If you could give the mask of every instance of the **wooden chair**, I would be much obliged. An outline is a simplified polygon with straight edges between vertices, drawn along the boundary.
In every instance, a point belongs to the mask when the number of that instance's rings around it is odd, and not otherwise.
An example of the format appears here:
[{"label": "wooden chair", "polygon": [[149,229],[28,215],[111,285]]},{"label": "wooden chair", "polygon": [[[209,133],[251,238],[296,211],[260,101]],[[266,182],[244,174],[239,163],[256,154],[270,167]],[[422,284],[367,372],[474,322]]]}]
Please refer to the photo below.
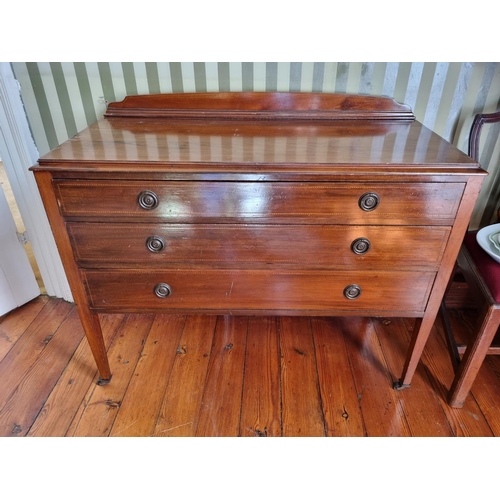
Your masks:
[{"label": "wooden chair", "polygon": [[[479,321],[472,337],[466,346],[457,344],[454,338],[444,302],[442,306],[442,310],[448,346],[455,371],[455,376],[448,394],[448,402],[450,406],[458,408],[462,407],[486,355],[491,354],[500,354],[500,346],[494,346],[492,343],[500,325],[500,264],[491,258],[479,245],[476,240],[476,231],[468,231],[466,235],[457,260],[457,264],[461,271],[473,295],[480,300],[480,310]],[[479,160],[479,141],[482,128],[485,123],[493,123],[500,122],[500,112],[476,115],[470,131],[468,154],[475,160]],[[500,221],[500,208],[498,215]]]}]

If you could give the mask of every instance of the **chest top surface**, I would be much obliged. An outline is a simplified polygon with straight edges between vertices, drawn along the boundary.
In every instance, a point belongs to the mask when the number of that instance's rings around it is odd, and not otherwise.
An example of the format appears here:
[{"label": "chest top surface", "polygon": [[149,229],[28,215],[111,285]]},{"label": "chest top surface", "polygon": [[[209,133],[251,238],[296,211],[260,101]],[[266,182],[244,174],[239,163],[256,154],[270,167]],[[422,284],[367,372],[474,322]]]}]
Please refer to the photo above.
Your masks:
[{"label": "chest top surface", "polygon": [[225,172],[237,168],[252,172],[279,172],[292,169],[327,172],[353,172],[367,168],[385,173],[401,167],[417,172],[430,168],[452,173],[479,173],[479,166],[465,154],[417,121],[409,108],[388,98],[334,94],[266,93],[237,93],[169,94],[127,97],[124,101],[110,104],[105,116],[40,159],[38,168],[57,170],[103,169],[121,171]]}]

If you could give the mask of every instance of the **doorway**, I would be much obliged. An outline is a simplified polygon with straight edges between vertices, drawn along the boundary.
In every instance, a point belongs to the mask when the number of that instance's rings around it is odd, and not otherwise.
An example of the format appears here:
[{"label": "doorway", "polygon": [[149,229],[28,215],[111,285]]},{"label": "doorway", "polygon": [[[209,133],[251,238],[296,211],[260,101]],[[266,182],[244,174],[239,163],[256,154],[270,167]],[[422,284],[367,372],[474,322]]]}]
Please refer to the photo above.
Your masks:
[{"label": "doorway", "polygon": [[[33,140],[21,96],[21,88],[14,76],[10,63],[0,62],[0,155],[25,226],[29,234],[31,244],[47,295],[62,298],[69,301],[73,301],[71,292],[43,205],[33,174],[28,169],[37,163],[39,153]],[[2,191],[2,197],[8,218],[14,227],[13,232],[15,240],[16,229]],[[28,271],[33,275],[29,263],[27,263]],[[33,281],[36,286],[36,281],[33,276]]]},{"label": "doorway", "polygon": [[[26,233],[26,229],[24,224],[17,204],[3,164],[0,157],[0,186],[3,191],[15,223],[17,231],[20,234]],[[30,241],[27,241],[23,246],[36,279],[38,286],[40,289],[41,294],[47,294],[40,271],[34,255],[33,249]]]}]

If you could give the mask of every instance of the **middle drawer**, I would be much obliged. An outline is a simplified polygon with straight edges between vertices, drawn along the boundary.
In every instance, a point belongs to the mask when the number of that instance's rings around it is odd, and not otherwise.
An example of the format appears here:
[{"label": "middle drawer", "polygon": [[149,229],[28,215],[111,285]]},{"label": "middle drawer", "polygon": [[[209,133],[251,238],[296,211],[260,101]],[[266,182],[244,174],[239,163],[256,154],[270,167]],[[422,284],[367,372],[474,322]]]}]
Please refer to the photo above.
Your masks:
[{"label": "middle drawer", "polygon": [[333,269],[352,268],[437,270],[451,229],[441,226],[360,226],[298,225],[282,226],[255,224],[178,224],[68,223],[67,227],[78,263],[85,268],[144,267],[172,265],[179,267],[232,267],[236,265],[247,268],[296,267],[303,269]]}]

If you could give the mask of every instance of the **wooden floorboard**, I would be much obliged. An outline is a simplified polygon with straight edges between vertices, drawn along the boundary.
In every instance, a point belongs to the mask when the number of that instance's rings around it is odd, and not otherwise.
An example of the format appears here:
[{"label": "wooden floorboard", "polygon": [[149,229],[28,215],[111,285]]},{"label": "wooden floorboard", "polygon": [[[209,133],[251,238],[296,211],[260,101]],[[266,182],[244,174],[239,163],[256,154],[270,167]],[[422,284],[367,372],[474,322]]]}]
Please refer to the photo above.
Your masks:
[{"label": "wooden floorboard", "polygon": [[245,436],[274,437],[281,436],[281,399],[279,341],[279,317],[261,317],[257,316],[249,318],[248,324],[242,401],[239,436]]},{"label": "wooden floorboard", "polygon": [[364,436],[366,432],[353,376],[347,348],[341,326],[338,318],[321,317],[311,319],[313,335],[315,343],[315,350],[321,401],[325,423],[325,431],[327,436]]},{"label": "wooden floorboard", "polygon": [[[411,390],[403,390],[398,393],[399,404],[403,409],[410,431],[410,435],[426,437],[431,436],[437,437],[452,436],[452,432],[442,406],[442,402],[434,392],[424,363],[419,363],[411,385]],[[411,334],[404,321],[380,318],[372,319],[378,338],[379,338],[387,365],[393,381],[397,381],[410,342]],[[408,325],[412,328],[413,322]]]},{"label": "wooden floorboard", "polygon": [[245,354],[248,326],[248,317],[222,316],[218,318],[214,334],[207,374],[195,436],[227,437],[234,436],[239,434]]},{"label": "wooden floorboard", "polygon": [[280,347],[281,351],[282,409],[282,435],[293,437],[306,436],[325,436],[325,427],[319,389],[319,385],[312,334],[311,319],[307,317],[281,317]]},{"label": "wooden floorboard", "polygon": [[[101,320],[113,374],[111,384],[97,386],[98,374],[74,306],[61,300],[42,296],[0,319],[0,436],[261,436],[500,436],[500,356],[488,356],[462,409],[450,408],[446,402],[447,391],[453,377],[453,371],[445,343],[441,321],[436,322],[410,387],[397,392],[391,386],[400,374],[415,320],[407,318],[246,317],[191,315],[102,315]],[[452,325],[461,337],[467,338],[476,319],[474,310],[451,310]]]},{"label": "wooden floorboard", "polygon": [[343,333],[346,338],[356,390],[366,430],[367,436],[407,436],[411,435],[405,412],[400,404],[400,394],[392,388],[393,379],[389,371],[378,336],[371,318],[354,318],[339,318]]},{"label": "wooden floorboard", "polygon": [[108,351],[110,363],[114,366],[112,383],[102,386],[92,385],[86,398],[85,406],[71,430],[71,435],[81,437],[104,437],[109,435],[123,400],[144,345],[154,320],[154,315],[129,315],[121,325]]},{"label": "wooden floorboard", "polygon": [[[98,379],[98,374],[87,339],[83,337],[78,347],[67,364],[60,378],[49,395],[29,431],[27,436],[47,437],[45,436],[60,437],[65,436],[89,390],[94,387],[95,383]],[[101,318],[102,328],[106,346],[109,346],[123,320],[123,315],[106,315]]]},{"label": "wooden floorboard", "polygon": [[[144,437],[151,436],[155,428],[179,342],[186,320],[186,316],[172,315],[157,315],[150,331],[139,360],[121,404],[118,414],[111,431],[111,435],[123,437],[130,436]],[[142,401],[138,406],[137,401]]]},{"label": "wooden floorboard", "polygon": [[211,316],[194,315],[187,318],[179,343],[155,429],[153,436],[175,436],[180,437],[195,436],[199,418],[208,367],[217,317]]}]

